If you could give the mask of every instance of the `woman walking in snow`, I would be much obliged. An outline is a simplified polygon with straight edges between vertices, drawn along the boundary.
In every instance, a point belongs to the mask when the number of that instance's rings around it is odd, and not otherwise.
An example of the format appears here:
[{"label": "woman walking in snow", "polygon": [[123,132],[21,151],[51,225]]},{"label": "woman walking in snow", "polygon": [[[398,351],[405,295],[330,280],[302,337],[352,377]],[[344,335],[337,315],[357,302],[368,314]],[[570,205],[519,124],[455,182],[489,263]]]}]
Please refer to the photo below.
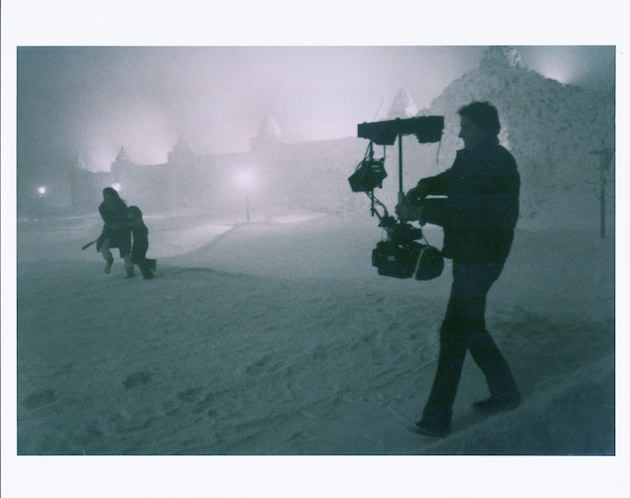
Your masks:
[{"label": "woman walking in snow", "polygon": [[124,261],[127,277],[133,276],[133,265],[131,261],[131,235],[129,227],[127,224],[127,205],[120,197],[117,191],[111,187],[106,187],[103,191],[103,201],[98,208],[101,216],[104,222],[104,226],[102,232],[97,241],[97,251],[101,253],[106,262],[105,273],[110,273],[113,262],[113,257],[110,249],[118,247],[120,256]]}]

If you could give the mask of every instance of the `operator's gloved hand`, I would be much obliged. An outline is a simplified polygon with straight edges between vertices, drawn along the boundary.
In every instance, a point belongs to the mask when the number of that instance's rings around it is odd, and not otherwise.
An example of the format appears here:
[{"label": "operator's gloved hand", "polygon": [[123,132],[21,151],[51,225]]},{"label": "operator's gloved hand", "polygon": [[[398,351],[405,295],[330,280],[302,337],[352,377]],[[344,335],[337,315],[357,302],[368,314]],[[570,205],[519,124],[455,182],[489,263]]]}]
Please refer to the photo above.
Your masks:
[{"label": "operator's gloved hand", "polygon": [[420,221],[422,224],[422,213],[423,207],[412,204],[406,200],[398,204],[395,209],[397,215],[401,222],[416,221]]}]

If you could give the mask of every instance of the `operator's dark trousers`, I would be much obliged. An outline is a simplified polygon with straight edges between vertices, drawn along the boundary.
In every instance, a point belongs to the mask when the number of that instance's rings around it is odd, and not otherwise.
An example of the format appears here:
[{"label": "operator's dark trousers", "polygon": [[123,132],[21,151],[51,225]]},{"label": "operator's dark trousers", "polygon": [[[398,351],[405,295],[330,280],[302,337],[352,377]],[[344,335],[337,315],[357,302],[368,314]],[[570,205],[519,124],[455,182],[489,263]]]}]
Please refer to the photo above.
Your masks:
[{"label": "operator's dark trousers", "polygon": [[498,263],[459,263],[455,262],[453,266],[453,282],[447,310],[440,332],[440,348],[438,366],[431,392],[423,413],[423,420],[442,427],[450,428],[452,408],[461,374],[466,351],[470,351],[472,357],[485,375],[491,395],[496,396],[504,395],[511,396],[518,393],[510,368],[486,329],[485,318],[486,296],[491,286],[501,273],[504,264]]}]

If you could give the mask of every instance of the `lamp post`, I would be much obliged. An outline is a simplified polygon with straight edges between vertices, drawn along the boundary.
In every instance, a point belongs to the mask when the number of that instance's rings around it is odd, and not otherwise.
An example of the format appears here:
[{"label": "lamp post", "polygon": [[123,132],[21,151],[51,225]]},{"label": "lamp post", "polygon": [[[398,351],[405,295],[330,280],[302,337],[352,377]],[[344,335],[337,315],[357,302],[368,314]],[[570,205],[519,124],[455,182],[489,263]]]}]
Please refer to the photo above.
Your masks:
[{"label": "lamp post", "polygon": [[245,190],[245,194],[246,210],[246,217],[247,223],[250,223],[249,203],[249,201],[248,189],[246,186]]},{"label": "lamp post", "polygon": [[250,217],[249,194],[249,190],[251,186],[253,178],[251,173],[248,171],[241,171],[238,175],[238,181],[240,185],[244,188],[245,194],[245,203],[246,219],[247,223],[250,223]]},{"label": "lamp post", "polygon": [[599,168],[600,176],[600,238],[606,238],[606,214],[605,210],[606,204],[606,192],[607,174],[610,169],[611,164],[614,157],[614,151],[612,148],[603,146],[602,149],[589,151],[591,154],[599,156],[600,160]]},{"label": "lamp post", "polygon": [[35,209],[36,211],[36,216],[43,216],[46,211],[45,206],[46,208],[46,203],[45,199],[47,192],[47,187],[43,185],[37,186],[37,200]]}]

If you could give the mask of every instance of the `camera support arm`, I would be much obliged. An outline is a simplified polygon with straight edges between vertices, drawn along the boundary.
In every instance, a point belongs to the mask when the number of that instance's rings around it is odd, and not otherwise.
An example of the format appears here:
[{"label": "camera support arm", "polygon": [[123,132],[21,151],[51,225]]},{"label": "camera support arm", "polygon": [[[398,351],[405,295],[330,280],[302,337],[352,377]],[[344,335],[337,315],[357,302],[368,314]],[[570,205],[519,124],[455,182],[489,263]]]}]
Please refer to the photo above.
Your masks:
[{"label": "camera support arm", "polygon": [[399,158],[399,182],[398,203],[403,202],[404,198],[403,181],[403,161],[402,138],[402,134],[400,131],[398,134]]},{"label": "camera support arm", "polygon": [[403,200],[404,196],[403,183],[403,152],[402,139],[403,135],[415,135],[419,143],[423,143],[440,142],[444,125],[444,116],[417,116],[412,118],[404,119],[399,118],[391,120],[367,123],[362,123],[357,126],[357,135],[361,138],[366,138],[379,145],[393,145],[397,137],[398,139],[399,151],[399,202]]},{"label": "camera support arm", "polygon": [[[380,226],[387,232],[387,240],[381,240],[372,252],[372,265],[378,268],[379,274],[401,278],[408,278],[415,275],[416,280],[428,280],[439,275],[443,268],[443,259],[440,253],[426,241],[422,229],[413,226],[402,218],[398,220],[389,214],[385,205],[374,196],[374,188],[382,186],[382,181],[387,175],[384,168],[385,156],[385,146],[394,144],[398,137],[399,167],[399,190],[398,194],[399,204],[403,203],[405,197],[403,186],[403,148],[402,139],[403,135],[414,134],[420,143],[440,142],[443,128],[444,118],[440,116],[429,116],[369,123],[358,124],[358,137],[370,139],[366,154],[353,173],[348,179],[353,192],[365,192],[371,200],[371,214],[378,217]],[[373,143],[384,146],[383,157],[377,160],[373,159]],[[423,239],[427,244],[418,243]],[[382,208],[382,213],[376,208]]]},{"label": "camera support arm", "polygon": [[[366,193],[370,199],[371,203],[371,212],[372,216],[376,215],[381,224],[385,219],[391,218],[387,209],[385,205],[374,195],[374,191],[373,190]],[[383,214],[379,213],[376,207],[377,203],[383,210]]]}]

